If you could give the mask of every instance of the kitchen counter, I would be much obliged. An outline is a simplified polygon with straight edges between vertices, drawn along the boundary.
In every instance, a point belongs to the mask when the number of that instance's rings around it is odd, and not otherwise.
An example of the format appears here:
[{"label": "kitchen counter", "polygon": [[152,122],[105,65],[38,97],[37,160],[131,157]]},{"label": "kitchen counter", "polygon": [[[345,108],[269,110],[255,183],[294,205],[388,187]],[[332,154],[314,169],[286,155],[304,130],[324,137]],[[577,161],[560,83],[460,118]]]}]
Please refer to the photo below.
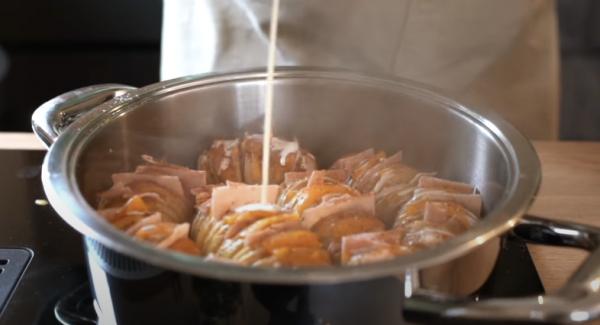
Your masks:
[{"label": "kitchen counter", "polygon": [[[542,183],[537,196],[528,213],[558,220],[564,220],[593,225],[600,227],[600,142],[533,142],[542,163]],[[551,291],[560,287],[588,254],[580,250],[530,245],[530,251],[535,262],[538,272],[547,291]]]},{"label": "kitchen counter", "polygon": [[[593,225],[600,226],[600,142],[533,142],[542,163],[542,183],[537,196],[528,213],[556,220],[563,220]],[[547,292],[552,292],[560,288],[586,257],[587,253],[581,250],[534,245],[529,245],[529,249],[543,284]],[[595,325],[600,325],[600,319],[586,324]]]},{"label": "kitchen counter", "polygon": [[[558,220],[565,220],[600,226],[600,142],[543,142],[539,141],[533,143],[542,161],[543,179],[539,193],[529,213],[535,215]],[[560,287],[568,278],[572,272],[586,256],[585,252],[573,249],[568,249],[530,245],[531,254],[535,262],[538,272],[547,291],[552,291]],[[44,146],[30,133],[0,133],[0,149],[19,149],[44,150]]]}]

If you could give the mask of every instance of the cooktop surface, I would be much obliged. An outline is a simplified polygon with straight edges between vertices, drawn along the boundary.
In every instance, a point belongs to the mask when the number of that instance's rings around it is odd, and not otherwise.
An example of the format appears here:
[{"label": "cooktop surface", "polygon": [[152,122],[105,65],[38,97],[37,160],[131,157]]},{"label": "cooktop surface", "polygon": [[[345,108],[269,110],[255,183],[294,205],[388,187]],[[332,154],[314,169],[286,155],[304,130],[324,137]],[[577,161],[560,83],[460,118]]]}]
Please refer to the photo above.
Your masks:
[{"label": "cooktop surface", "polygon": [[[87,280],[81,237],[57,216],[50,206],[46,204],[40,179],[41,165],[45,151],[28,151],[0,150],[0,248],[11,253],[30,252],[29,260],[18,284],[11,289],[4,306],[0,300],[0,324],[58,324],[53,312],[55,302],[74,288]],[[14,268],[13,258],[0,258],[8,261],[0,267],[6,270],[0,274],[0,288],[12,287],[6,282],[13,282],[4,277]]]},{"label": "cooktop surface", "polygon": [[[41,166],[45,151],[0,150],[0,325],[9,324],[30,324],[95,323],[92,295],[87,284],[87,272],[85,266],[82,238],[55,213],[47,202],[40,181]],[[494,271],[487,283],[477,293],[478,297],[519,296],[543,293],[542,286],[526,246],[521,242],[507,236],[503,241],[503,247]],[[56,310],[61,321],[56,318]]]}]

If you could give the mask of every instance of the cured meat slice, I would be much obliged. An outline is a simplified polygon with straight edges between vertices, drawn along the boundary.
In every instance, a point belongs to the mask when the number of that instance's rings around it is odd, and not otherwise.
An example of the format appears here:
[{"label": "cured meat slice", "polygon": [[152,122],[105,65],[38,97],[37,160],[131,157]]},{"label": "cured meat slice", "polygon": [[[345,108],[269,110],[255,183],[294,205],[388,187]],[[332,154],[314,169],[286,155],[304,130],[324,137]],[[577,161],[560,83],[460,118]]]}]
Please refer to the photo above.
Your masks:
[{"label": "cured meat slice", "polygon": [[189,168],[178,165],[168,163],[164,161],[158,161],[151,156],[147,155],[143,155],[142,157],[146,164],[138,166],[134,172],[138,174],[153,175],[165,175],[178,177],[183,187],[186,194],[188,194],[195,188],[201,187],[207,185],[207,173],[203,170],[193,170]]},{"label": "cured meat slice", "polygon": [[[210,213],[213,218],[220,218],[228,212],[232,211],[236,208],[253,203],[258,203],[261,199],[261,186],[259,185],[227,184],[229,185],[215,187],[212,192],[211,201],[211,208]],[[267,192],[267,203],[275,204],[279,193],[279,185],[269,185]]]},{"label": "cured meat slice", "polygon": [[[284,176],[284,186],[288,186],[293,184],[299,181],[308,179],[315,171],[300,171],[298,172],[286,172]],[[331,169],[329,170],[320,170],[317,172],[323,172],[325,178],[331,179],[341,183],[345,182],[348,178],[348,172],[343,169]]]},{"label": "cured meat slice", "polygon": [[470,184],[447,180],[430,176],[421,176],[418,181],[418,189],[433,189],[440,190],[445,192],[467,194],[476,194],[476,188]]},{"label": "cured meat slice", "polygon": [[392,259],[404,255],[410,254],[416,250],[409,246],[404,244],[405,232],[401,229],[397,228],[392,230],[367,233],[361,233],[343,237],[341,243],[341,263],[344,265],[357,265],[378,262]]}]

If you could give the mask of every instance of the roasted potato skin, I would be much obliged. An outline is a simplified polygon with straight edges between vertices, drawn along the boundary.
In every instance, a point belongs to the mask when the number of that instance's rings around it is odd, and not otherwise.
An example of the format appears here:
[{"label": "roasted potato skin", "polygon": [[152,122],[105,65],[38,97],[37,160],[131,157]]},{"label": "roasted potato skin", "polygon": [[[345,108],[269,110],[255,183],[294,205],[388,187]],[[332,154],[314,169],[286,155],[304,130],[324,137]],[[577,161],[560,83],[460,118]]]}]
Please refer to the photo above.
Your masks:
[{"label": "roasted potato skin", "polygon": [[[261,134],[245,135],[242,139],[222,140],[215,140],[209,149],[204,151],[198,158],[198,169],[206,170],[209,174],[208,178],[210,183],[215,184],[230,181],[248,184],[259,184],[262,179],[262,154],[263,138]],[[282,184],[286,172],[300,171],[311,171],[315,169],[317,164],[314,156],[306,150],[299,147],[297,141],[286,141],[273,137],[269,160],[270,164],[269,175],[270,184]]]}]

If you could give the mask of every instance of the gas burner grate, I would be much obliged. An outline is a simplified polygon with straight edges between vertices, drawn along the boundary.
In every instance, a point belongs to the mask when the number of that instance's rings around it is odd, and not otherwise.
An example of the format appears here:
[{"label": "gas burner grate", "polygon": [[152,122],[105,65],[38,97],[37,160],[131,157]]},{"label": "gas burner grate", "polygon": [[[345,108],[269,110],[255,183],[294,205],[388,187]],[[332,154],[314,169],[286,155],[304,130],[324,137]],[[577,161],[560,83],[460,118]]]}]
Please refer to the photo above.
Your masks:
[{"label": "gas burner grate", "polygon": [[24,248],[0,248],[0,315],[2,314],[12,294],[33,256],[33,252],[31,250]]},{"label": "gas burner grate", "polygon": [[98,324],[98,319],[94,305],[94,298],[89,283],[85,282],[58,300],[54,308],[54,316],[61,324],[68,325],[93,325]]}]

